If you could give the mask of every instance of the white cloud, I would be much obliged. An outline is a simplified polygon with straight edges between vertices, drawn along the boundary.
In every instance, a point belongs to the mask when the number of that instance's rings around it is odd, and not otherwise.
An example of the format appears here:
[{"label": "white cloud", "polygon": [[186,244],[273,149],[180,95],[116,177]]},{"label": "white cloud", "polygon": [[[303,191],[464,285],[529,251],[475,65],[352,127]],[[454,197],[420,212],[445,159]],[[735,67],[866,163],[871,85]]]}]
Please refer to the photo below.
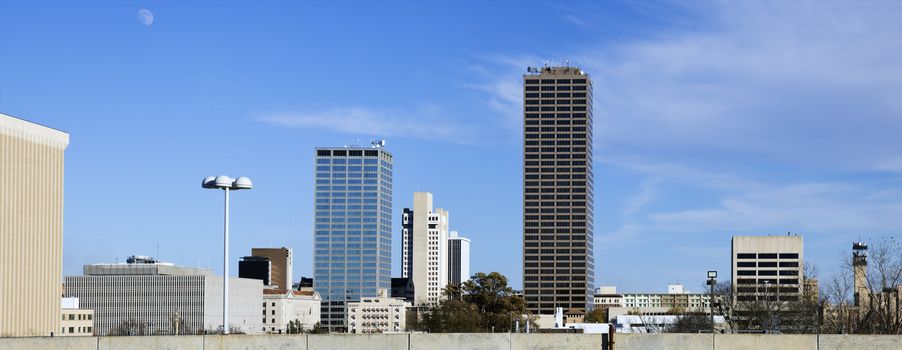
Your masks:
[{"label": "white cloud", "polygon": [[636,148],[669,147],[683,154],[710,154],[719,152],[736,155],[758,155],[780,162],[836,166],[856,170],[874,170],[902,147],[902,123],[896,98],[902,87],[902,45],[896,38],[902,36],[902,24],[894,14],[902,10],[902,3],[797,1],[748,2],[706,2],[702,4],[716,20],[703,27],[708,30],[680,31],[657,39],[623,43],[583,54],[579,59],[595,79],[596,123],[600,144]]},{"label": "white cloud", "polygon": [[697,232],[715,230],[730,232],[780,233],[787,230],[802,231],[797,233],[870,232],[880,233],[886,230],[902,230],[902,216],[898,215],[902,210],[902,191],[879,191],[848,183],[832,182],[828,183],[806,183],[771,186],[763,190],[743,192],[722,198],[718,206],[712,208],[683,210],[650,214],[651,220],[657,227],[677,231]]},{"label": "white cloud", "polygon": [[373,110],[355,107],[343,108],[335,108],[323,111],[304,113],[294,112],[272,113],[261,116],[257,119],[268,124],[286,127],[320,129],[341,133],[376,136],[377,137],[395,136],[449,143],[466,144],[481,142],[478,136],[479,130],[473,127],[465,126],[452,123],[450,119],[442,117],[435,108],[426,106],[412,112],[408,111],[395,111]]},{"label": "white cloud", "polygon": [[[639,4],[637,12],[652,13],[678,7],[690,14],[687,20],[673,20],[693,25],[676,25],[651,35],[621,35],[616,39],[600,37],[598,46],[576,52],[570,57],[594,78],[596,142],[604,151],[663,158],[688,157],[758,157],[781,164],[827,167],[854,171],[897,170],[897,150],[902,148],[902,103],[902,59],[902,23],[896,15],[902,11],[902,2],[888,1],[707,1],[662,5],[660,10]],[[509,115],[519,116],[519,81],[509,74],[497,74],[480,85],[490,103],[506,106]],[[507,59],[494,57],[485,61],[501,66],[497,72],[521,71],[528,65],[542,64],[540,58],[515,56]],[[552,5],[564,17],[579,13],[580,21],[590,22],[607,20],[610,15],[599,12],[594,20],[589,13]]]}]

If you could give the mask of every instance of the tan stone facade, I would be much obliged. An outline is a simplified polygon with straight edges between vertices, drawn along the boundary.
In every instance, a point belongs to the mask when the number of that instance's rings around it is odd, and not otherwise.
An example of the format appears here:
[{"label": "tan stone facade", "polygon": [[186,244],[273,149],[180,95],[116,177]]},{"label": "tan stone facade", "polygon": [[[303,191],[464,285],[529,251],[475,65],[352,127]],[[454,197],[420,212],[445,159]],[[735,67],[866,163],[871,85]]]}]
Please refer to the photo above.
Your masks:
[{"label": "tan stone facade", "polygon": [[62,269],[63,200],[63,181],[64,151],[68,145],[69,137],[66,133],[6,115],[0,114],[0,337],[17,336],[47,336],[60,330],[60,316],[59,287]]}]

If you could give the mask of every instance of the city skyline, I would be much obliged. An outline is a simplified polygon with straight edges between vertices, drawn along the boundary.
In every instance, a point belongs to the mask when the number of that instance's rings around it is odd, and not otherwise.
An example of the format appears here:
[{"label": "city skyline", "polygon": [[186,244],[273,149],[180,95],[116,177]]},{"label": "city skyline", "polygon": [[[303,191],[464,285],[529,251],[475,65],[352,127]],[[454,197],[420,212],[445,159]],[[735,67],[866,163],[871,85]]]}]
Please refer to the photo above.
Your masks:
[{"label": "city skyline", "polygon": [[[902,31],[890,14],[900,11],[900,4],[817,6],[815,2],[773,3],[746,2],[739,5],[611,2],[607,4],[491,3],[478,12],[464,6],[433,4],[360,4],[350,7],[224,4],[215,8],[191,4],[59,4],[47,8],[34,4],[1,4],[0,19],[5,50],[16,54],[0,56],[0,112],[57,128],[72,135],[66,159],[63,275],[77,275],[84,264],[119,261],[132,254],[151,255],[180,265],[209,267],[221,273],[219,194],[198,189],[196,178],[211,174],[243,174],[255,179],[255,188],[233,198],[231,269],[236,276],[238,258],[255,246],[286,246],[295,250],[294,280],[312,274],[313,227],[312,149],[384,140],[397,159],[392,217],[396,219],[413,191],[431,191],[455,212],[455,226],[474,241],[470,271],[499,271],[522,289],[521,127],[520,81],[527,67],[570,60],[593,76],[595,89],[595,257],[597,268],[594,285],[616,285],[625,290],[652,291],[667,282],[681,282],[694,291],[700,288],[706,270],[730,271],[729,246],[732,235],[797,233],[806,236],[805,258],[829,274],[846,254],[848,242],[897,235],[902,226],[902,167],[899,110],[894,94],[902,87],[894,38]],[[401,224],[393,219],[391,276],[399,276]],[[154,14],[136,19],[136,12],[145,7]]]}]

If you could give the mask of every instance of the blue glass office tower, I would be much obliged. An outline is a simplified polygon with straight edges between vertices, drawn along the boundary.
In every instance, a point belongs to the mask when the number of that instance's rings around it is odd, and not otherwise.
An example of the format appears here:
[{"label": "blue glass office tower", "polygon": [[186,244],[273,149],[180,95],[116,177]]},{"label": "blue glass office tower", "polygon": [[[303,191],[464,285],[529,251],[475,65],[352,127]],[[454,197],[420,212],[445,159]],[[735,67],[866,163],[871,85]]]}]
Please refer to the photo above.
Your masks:
[{"label": "blue glass office tower", "polygon": [[315,148],[315,169],[314,289],[322,296],[321,325],[332,331],[344,331],[346,327],[345,303],[349,301],[358,301],[363,297],[376,297],[378,289],[391,289],[392,179],[392,155],[383,148],[384,142],[374,142],[372,147]]}]

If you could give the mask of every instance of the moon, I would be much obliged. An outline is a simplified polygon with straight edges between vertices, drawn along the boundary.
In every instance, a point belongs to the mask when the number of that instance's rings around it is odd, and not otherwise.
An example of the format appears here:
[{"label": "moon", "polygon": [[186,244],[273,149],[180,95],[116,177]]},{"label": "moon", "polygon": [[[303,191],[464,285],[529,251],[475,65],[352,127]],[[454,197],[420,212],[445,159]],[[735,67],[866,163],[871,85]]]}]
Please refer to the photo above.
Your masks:
[{"label": "moon", "polygon": [[146,26],[151,26],[154,20],[154,16],[153,13],[149,10],[145,9],[141,9],[137,11],[137,17],[140,23],[141,23]]}]

